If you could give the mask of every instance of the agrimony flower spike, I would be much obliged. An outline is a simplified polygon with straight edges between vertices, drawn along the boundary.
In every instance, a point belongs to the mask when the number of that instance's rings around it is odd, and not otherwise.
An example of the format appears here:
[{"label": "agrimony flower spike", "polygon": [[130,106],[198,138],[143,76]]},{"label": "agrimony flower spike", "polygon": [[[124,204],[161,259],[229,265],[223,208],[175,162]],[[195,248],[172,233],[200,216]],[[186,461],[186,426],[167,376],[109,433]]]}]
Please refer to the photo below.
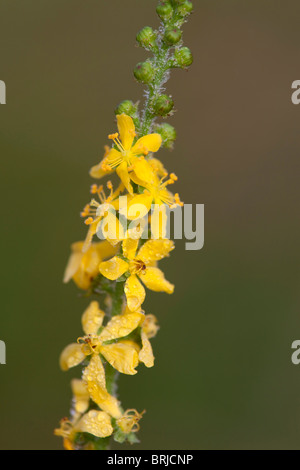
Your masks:
[{"label": "agrimony flower spike", "polygon": [[[140,421],[144,413],[132,408],[123,409],[116,387],[119,374],[134,375],[142,364],[148,368],[154,366],[154,356],[151,340],[159,329],[157,319],[154,315],[145,313],[142,308],[146,295],[145,287],[151,291],[173,294],[174,285],[166,279],[159,265],[161,260],[169,256],[174,247],[174,242],[166,238],[167,209],[182,205],[178,193],[173,194],[169,187],[177,182],[177,176],[166,169],[156,154],[162,147],[173,148],[176,132],[173,126],[165,121],[174,111],[174,100],[164,89],[172,68],[187,68],[192,62],[191,52],[183,43],[182,27],[192,10],[192,2],[185,0],[161,0],[156,9],[162,25],[156,30],[149,26],[142,28],[136,36],[138,44],[153,55],[134,67],[134,78],[146,86],[146,99],[141,111],[138,104],[126,99],[115,108],[117,131],[109,135],[110,145],[105,145],[103,158],[90,169],[90,176],[97,180],[109,177],[119,180],[114,186],[110,180],[101,185],[93,183],[91,187],[91,199],[81,212],[87,227],[86,240],[73,243],[64,276],[64,282],[73,281],[87,296],[97,296],[98,301],[92,297],[81,319],[83,333],[63,350],[60,357],[60,368],[65,371],[81,366],[80,377],[71,379],[72,401],[70,418],[63,418],[54,433],[62,438],[66,450],[106,450],[111,439],[121,443],[126,441],[132,444],[138,441],[136,434],[140,427]],[[96,235],[106,239],[95,242]],[[149,235],[147,241],[142,237],[145,233]],[[152,225],[149,231],[148,222]]]}]

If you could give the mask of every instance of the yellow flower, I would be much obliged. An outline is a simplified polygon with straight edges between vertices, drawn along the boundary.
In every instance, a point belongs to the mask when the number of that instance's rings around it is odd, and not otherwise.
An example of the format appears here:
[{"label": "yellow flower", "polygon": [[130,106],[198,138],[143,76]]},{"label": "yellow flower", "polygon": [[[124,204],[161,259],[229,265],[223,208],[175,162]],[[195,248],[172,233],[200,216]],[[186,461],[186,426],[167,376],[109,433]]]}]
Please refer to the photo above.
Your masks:
[{"label": "yellow flower", "polygon": [[[129,340],[122,339],[117,342],[113,342],[120,338],[124,338],[139,326],[144,315],[139,312],[127,312],[121,315],[113,317],[102,330],[102,325],[105,314],[99,307],[98,302],[92,301],[82,316],[82,324],[85,336],[79,339],[81,344],[73,343],[67,346],[63,351],[60,358],[60,365],[63,371],[82,363],[87,356],[91,356],[90,362],[84,369],[82,378],[92,399],[100,408],[108,413],[115,418],[119,417],[121,413],[117,399],[107,392],[104,366],[99,355],[100,352],[110,365],[122,373],[132,375],[137,372],[135,369],[139,362],[139,348],[137,344]],[[101,328],[100,335],[98,333]]]},{"label": "yellow flower", "polygon": [[123,433],[128,434],[132,432],[138,432],[140,428],[139,422],[145,412],[139,413],[134,409],[128,409],[122,416],[122,417],[117,420],[117,424]]},{"label": "yellow flower", "polygon": [[116,253],[116,249],[109,243],[105,241],[92,244],[84,254],[82,250],[85,243],[81,241],[72,244],[71,247],[72,252],[67,264],[64,275],[63,282],[68,283],[71,278],[80,289],[87,290],[90,286],[94,278],[99,272],[99,264],[104,260],[111,257]]},{"label": "yellow flower", "polygon": [[[86,239],[83,246],[83,252],[87,251],[92,241],[93,237],[97,232],[104,217],[108,226],[118,229],[122,229],[115,214],[115,210],[117,210],[119,205],[119,201],[117,198],[124,188],[122,182],[114,193],[112,184],[109,180],[106,187],[110,190],[110,194],[107,198],[102,186],[92,185],[91,189],[91,193],[97,195],[99,199],[99,202],[93,198],[90,203],[86,205],[81,213],[81,217],[86,217],[85,224],[89,226],[89,228]],[[115,239],[110,238],[110,231],[104,232],[105,238],[113,245],[117,244],[122,236],[118,233],[111,236]]]},{"label": "yellow flower", "polygon": [[99,270],[102,275],[111,280],[115,280],[128,271],[129,275],[126,281],[125,286],[125,293],[127,300],[128,308],[132,311],[138,311],[145,299],[145,290],[139,280],[140,278],[148,289],[155,291],[163,291],[170,294],[174,292],[174,286],[166,280],[162,271],[153,264],[167,256],[174,247],[173,241],[167,240],[149,240],[137,251],[139,240],[129,239],[123,240],[123,253],[127,260],[121,258],[116,256],[107,261],[100,263]]},{"label": "yellow flower", "polygon": [[133,192],[129,172],[134,171],[137,177],[143,181],[147,181],[152,178],[152,168],[144,158],[150,152],[157,152],[162,144],[162,139],[160,135],[155,133],[144,136],[139,139],[133,144],[136,135],[134,123],[131,117],[125,114],[117,115],[118,133],[109,135],[109,138],[113,140],[115,145],[105,156],[101,163],[91,169],[90,174],[95,177],[102,177],[105,173],[110,172],[115,169],[122,182],[131,195]]},{"label": "yellow flower", "polygon": [[152,238],[157,239],[166,237],[166,232],[167,218],[166,207],[175,208],[177,205],[182,206],[183,204],[180,200],[178,193],[174,195],[167,189],[167,186],[176,182],[178,177],[173,173],[171,173],[169,179],[165,181],[167,176],[166,172],[162,178],[158,178],[157,174],[161,174],[163,171],[159,165],[159,161],[154,158],[155,162],[152,165],[154,173],[151,181],[147,182],[142,181],[134,175],[132,176],[132,180],[137,184],[145,188],[142,194],[133,195],[128,202],[128,212],[127,217],[129,220],[133,220],[138,217],[143,217],[150,211],[152,204],[153,206],[151,213],[151,230]]},{"label": "yellow flower", "polygon": [[61,420],[60,424],[60,428],[54,430],[54,434],[58,436],[62,436],[64,439],[64,446],[66,450],[76,450],[75,439],[77,433],[88,433],[100,438],[104,438],[110,436],[113,432],[113,428],[111,422],[111,417],[104,411],[91,410],[78,419],[72,420],[65,419]]},{"label": "yellow flower", "polygon": [[[178,205],[183,205],[177,192],[174,196],[167,188],[168,185],[173,184],[177,181],[177,176],[172,172],[168,180],[164,181],[167,175],[166,174],[160,179],[154,174],[151,182],[144,182],[138,178],[133,176],[132,178],[136,183],[145,188],[142,194],[134,195],[130,200],[128,206],[128,211],[134,204],[140,204],[145,207],[144,213],[141,213],[140,216],[141,217],[147,214],[150,211],[152,203],[158,206],[166,205],[172,208]],[[136,218],[136,214],[133,213],[127,218],[132,219]]]}]

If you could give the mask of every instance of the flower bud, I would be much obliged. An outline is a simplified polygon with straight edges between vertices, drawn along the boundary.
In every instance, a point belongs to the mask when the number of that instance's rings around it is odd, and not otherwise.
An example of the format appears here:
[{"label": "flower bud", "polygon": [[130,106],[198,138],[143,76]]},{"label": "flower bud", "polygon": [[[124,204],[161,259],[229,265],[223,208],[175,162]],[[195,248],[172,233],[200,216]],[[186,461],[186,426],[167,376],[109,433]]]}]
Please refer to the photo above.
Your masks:
[{"label": "flower bud", "polygon": [[172,28],[167,28],[165,32],[164,39],[165,43],[171,46],[172,45],[176,44],[181,40],[182,34],[182,33],[179,28],[175,27],[170,27]]},{"label": "flower bud", "polygon": [[177,8],[177,12],[182,16],[184,17],[190,14],[193,10],[193,3],[187,0],[183,2],[185,3],[180,4]]},{"label": "flower bud", "polygon": [[135,115],[137,110],[137,108],[131,100],[124,100],[119,104],[115,110],[115,114],[118,115],[123,114],[123,113],[129,116]]},{"label": "flower bud", "polygon": [[163,142],[163,146],[170,149],[173,148],[174,141],[176,140],[177,134],[175,128],[171,125],[167,123],[161,123],[163,124],[156,125],[155,128],[155,132],[161,135]]},{"label": "flower bud", "polygon": [[159,4],[156,9],[156,11],[158,15],[162,20],[162,21],[166,21],[170,19],[172,17],[173,13],[173,8],[169,1],[166,1],[162,0]]},{"label": "flower bud", "polygon": [[155,71],[153,65],[148,61],[144,61],[146,62],[141,62],[137,64],[134,70],[134,75],[136,79],[140,82],[147,84],[151,83],[154,79]]},{"label": "flower bud", "polygon": [[146,50],[150,50],[154,48],[157,44],[156,43],[156,34],[151,27],[146,26],[141,30],[139,32],[136,37],[136,39],[140,46],[146,49]]},{"label": "flower bud", "polygon": [[174,103],[171,97],[164,94],[163,94],[156,99],[154,103],[153,108],[156,114],[160,116],[164,116],[168,115],[173,108],[174,107]]},{"label": "flower bud", "polygon": [[175,50],[174,56],[175,62],[175,66],[178,67],[185,68],[189,66],[193,63],[193,56],[189,48],[187,47],[183,47]]},{"label": "flower bud", "polygon": [[133,119],[134,124],[137,130],[139,128],[140,124],[139,116],[138,111],[138,103],[134,104],[131,100],[123,100],[115,109],[115,115],[118,115],[125,114],[129,116]]}]

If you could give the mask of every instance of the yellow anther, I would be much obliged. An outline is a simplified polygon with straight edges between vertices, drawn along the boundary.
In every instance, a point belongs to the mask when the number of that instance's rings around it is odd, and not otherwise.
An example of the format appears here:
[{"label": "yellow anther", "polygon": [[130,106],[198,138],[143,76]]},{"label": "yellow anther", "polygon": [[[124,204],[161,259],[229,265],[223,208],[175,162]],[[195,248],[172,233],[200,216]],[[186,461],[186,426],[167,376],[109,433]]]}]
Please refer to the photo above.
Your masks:
[{"label": "yellow anther", "polygon": [[98,186],[95,184],[92,185],[90,190],[91,194],[96,194],[98,190]]},{"label": "yellow anther", "polygon": [[107,183],[107,187],[108,189],[112,189],[113,187],[112,182],[109,180]]},{"label": "yellow anther", "polygon": [[109,134],[108,137],[109,139],[113,140],[117,139],[119,134],[117,133],[113,133],[115,134]]},{"label": "yellow anther", "polygon": [[177,192],[174,196],[175,202],[176,204],[182,207],[183,205],[184,207],[184,203],[181,201],[178,193]]},{"label": "yellow anther", "polygon": [[176,181],[178,180],[178,178],[175,173],[171,173],[170,176],[171,180]]},{"label": "yellow anther", "polygon": [[91,225],[89,224],[93,223],[94,219],[92,217],[88,217],[84,222],[86,225]]}]

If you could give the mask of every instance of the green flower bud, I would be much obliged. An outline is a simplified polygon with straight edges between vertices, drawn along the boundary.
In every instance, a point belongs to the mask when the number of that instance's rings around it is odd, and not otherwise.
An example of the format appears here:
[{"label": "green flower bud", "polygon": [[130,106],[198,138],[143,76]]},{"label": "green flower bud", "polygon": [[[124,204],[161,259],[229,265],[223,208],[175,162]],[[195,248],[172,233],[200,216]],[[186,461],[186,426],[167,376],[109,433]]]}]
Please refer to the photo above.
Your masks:
[{"label": "green flower bud", "polygon": [[163,142],[163,146],[170,149],[173,148],[174,141],[176,140],[177,134],[175,128],[171,125],[167,123],[161,123],[163,124],[156,125],[155,128],[155,132],[156,132],[161,135]]},{"label": "green flower bud", "polygon": [[185,68],[189,66],[193,63],[193,56],[189,48],[187,47],[183,47],[175,50],[174,56],[175,62],[175,66],[178,67]]},{"label": "green flower bud", "polygon": [[146,49],[146,50],[150,50],[157,46],[156,41],[156,34],[151,27],[146,26],[141,30],[139,32],[136,37],[136,39],[140,46]]},{"label": "green flower bud", "polygon": [[124,113],[132,118],[136,129],[139,129],[140,125],[140,123],[138,111],[138,103],[134,104],[131,100],[124,100],[116,107],[115,111],[115,115],[119,115]]},{"label": "green flower bud", "polygon": [[180,15],[184,17],[190,14],[193,10],[193,3],[187,0],[186,1],[177,7],[177,11]]},{"label": "green flower bud", "polygon": [[173,108],[174,107],[174,103],[171,97],[164,94],[163,94],[156,99],[153,105],[153,108],[156,114],[160,116],[164,116],[168,115]]},{"label": "green flower bud", "polygon": [[148,84],[152,82],[154,78],[155,74],[155,71],[153,65],[148,61],[144,61],[146,62],[141,62],[137,64],[134,70],[134,75],[137,80],[143,83]]},{"label": "green flower bud", "polygon": [[165,40],[166,44],[171,45],[177,44],[181,39],[182,35],[182,33],[179,28],[175,27],[171,27],[166,29],[164,37],[164,42]]},{"label": "green flower bud", "polygon": [[158,6],[157,5],[156,11],[159,17],[164,21],[166,21],[170,19],[173,15],[173,8],[169,1],[161,1]]},{"label": "green flower bud", "polygon": [[123,114],[123,113],[129,116],[135,115],[137,110],[137,108],[131,100],[124,100],[119,104],[115,110],[115,113],[116,115]]}]

